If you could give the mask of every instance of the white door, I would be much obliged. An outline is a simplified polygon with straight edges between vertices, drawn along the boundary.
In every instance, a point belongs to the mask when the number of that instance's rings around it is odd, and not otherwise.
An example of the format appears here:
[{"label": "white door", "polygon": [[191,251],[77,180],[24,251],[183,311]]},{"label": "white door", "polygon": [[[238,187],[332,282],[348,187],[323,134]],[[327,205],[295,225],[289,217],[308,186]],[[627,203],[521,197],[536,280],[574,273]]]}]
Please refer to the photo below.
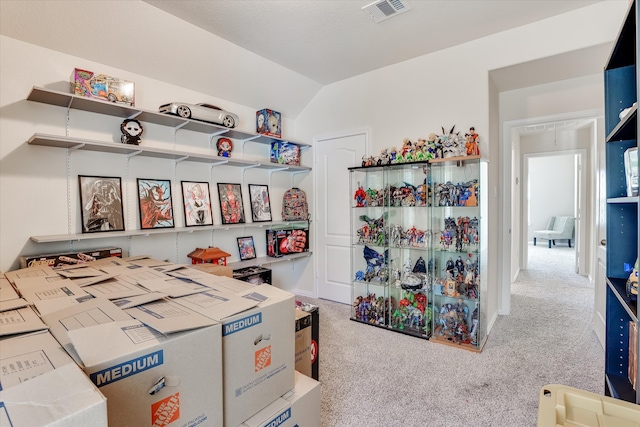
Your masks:
[{"label": "white door", "polygon": [[315,142],[316,163],[314,170],[316,177],[315,206],[317,224],[316,251],[314,257],[316,261],[317,281],[317,296],[321,298],[351,305],[350,236],[350,209],[349,168],[360,164],[366,151],[367,132],[352,134],[322,139]]}]

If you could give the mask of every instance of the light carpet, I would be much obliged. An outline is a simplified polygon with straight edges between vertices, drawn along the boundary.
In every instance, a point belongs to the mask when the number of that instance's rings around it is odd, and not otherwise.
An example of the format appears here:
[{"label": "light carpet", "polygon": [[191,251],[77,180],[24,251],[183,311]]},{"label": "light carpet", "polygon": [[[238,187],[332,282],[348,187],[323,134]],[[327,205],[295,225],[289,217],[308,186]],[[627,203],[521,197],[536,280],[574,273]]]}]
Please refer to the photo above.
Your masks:
[{"label": "light carpet", "polygon": [[319,299],[298,298],[320,306],[320,376],[322,395],[321,409],[323,426],[466,426],[521,427],[536,426],[539,392],[544,385],[558,383],[602,394],[604,389],[604,352],[592,328],[594,288],[587,279],[574,273],[573,260],[574,250],[560,244],[551,249],[543,245],[530,248],[529,270],[521,272],[511,291],[511,315],[498,317],[482,353],[471,352],[350,321],[350,306]]}]

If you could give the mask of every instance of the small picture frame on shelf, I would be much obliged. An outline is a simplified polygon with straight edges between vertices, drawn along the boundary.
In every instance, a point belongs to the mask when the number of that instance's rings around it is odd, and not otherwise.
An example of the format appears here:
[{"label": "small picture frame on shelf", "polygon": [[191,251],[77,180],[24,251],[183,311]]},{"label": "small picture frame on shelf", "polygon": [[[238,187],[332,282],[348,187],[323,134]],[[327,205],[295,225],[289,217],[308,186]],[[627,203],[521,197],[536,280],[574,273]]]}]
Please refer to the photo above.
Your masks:
[{"label": "small picture frame on shelf", "polygon": [[212,213],[209,186],[208,182],[181,181],[184,211],[185,227],[213,225]]},{"label": "small picture frame on shelf", "polygon": [[254,244],[254,240],[252,236],[242,237],[237,238],[237,242],[239,251],[240,259],[243,261],[257,258],[256,257],[256,253]]},{"label": "small picture frame on shelf", "polygon": [[171,180],[146,179],[138,178],[137,183],[141,229],[170,228],[174,228],[174,221],[171,191]]},{"label": "small picture frame on shelf", "polygon": [[82,233],[87,233],[117,231],[125,231],[122,198],[121,177],[84,176],[80,175],[78,177],[79,182],[80,204],[81,211]]},{"label": "small picture frame on shelf", "polygon": [[244,209],[243,204],[241,188],[241,184],[225,183],[218,183],[219,203],[220,205],[222,224],[230,224],[245,223]]},{"label": "small picture frame on shelf", "polygon": [[267,185],[248,184],[252,217],[252,222],[263,222],[272,221],[271,207],[270,206],[269,190]]}]

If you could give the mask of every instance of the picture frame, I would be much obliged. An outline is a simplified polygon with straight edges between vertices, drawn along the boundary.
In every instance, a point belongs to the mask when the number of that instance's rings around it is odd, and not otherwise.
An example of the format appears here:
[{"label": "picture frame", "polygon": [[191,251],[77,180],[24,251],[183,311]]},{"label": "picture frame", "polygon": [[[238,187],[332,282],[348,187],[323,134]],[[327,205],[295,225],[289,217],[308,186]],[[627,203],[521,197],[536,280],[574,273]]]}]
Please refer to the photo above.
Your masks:
[{"label": "picture frame", "polygon": [[232,183],[218,183],[219,203],[220,204],[221,218],[223,224],[232,224],[245,223],[244,207],[242,197],[241,185]]},{"label": "picture frame", "polygon": [[213,221],[210,194],[209,182],[181,181],[185,226],[187,227],[213,225]]},{"label": "picture frame", "polygon": [[82,233],[121,231],[125,231],[124,213],[122,199],[122,192],[121,177],[90,176],[78,175],[80,203]]},{"label": "picture frame", "polygon": [[139,209],[141,229],[174,228],[174,218],[171,191],[171,180],[137,178],[138,203]]},{"label": "picture frame", "polygon": [[268,185],[248,184],[252,217],[252,222],[265,222],[272,221],[272,217],[270,203],[269,190]]},{"label": "picture frame", "polygon": [[254,240],[252,236],[245,237],[238,237],[237,240],[238,247],[240,258],[243,261],[257,258],[256,257],[256,253],[254,244]]}]

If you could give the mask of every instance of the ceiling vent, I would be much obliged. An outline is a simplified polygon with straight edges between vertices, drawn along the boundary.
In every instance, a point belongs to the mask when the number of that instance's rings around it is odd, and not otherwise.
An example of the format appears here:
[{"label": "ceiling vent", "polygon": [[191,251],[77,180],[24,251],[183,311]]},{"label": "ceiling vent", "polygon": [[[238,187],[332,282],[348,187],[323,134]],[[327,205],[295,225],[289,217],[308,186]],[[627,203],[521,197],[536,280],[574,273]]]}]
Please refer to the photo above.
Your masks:
[{"label": "ceiling vent", "polygon": [[382,0],[380,1],[376,1],[362,8],[362,9],[369,13],[370,16],[374,22],[378,23],[398,15],[404,12],[411,10],[411,8],[405,0]]}]

